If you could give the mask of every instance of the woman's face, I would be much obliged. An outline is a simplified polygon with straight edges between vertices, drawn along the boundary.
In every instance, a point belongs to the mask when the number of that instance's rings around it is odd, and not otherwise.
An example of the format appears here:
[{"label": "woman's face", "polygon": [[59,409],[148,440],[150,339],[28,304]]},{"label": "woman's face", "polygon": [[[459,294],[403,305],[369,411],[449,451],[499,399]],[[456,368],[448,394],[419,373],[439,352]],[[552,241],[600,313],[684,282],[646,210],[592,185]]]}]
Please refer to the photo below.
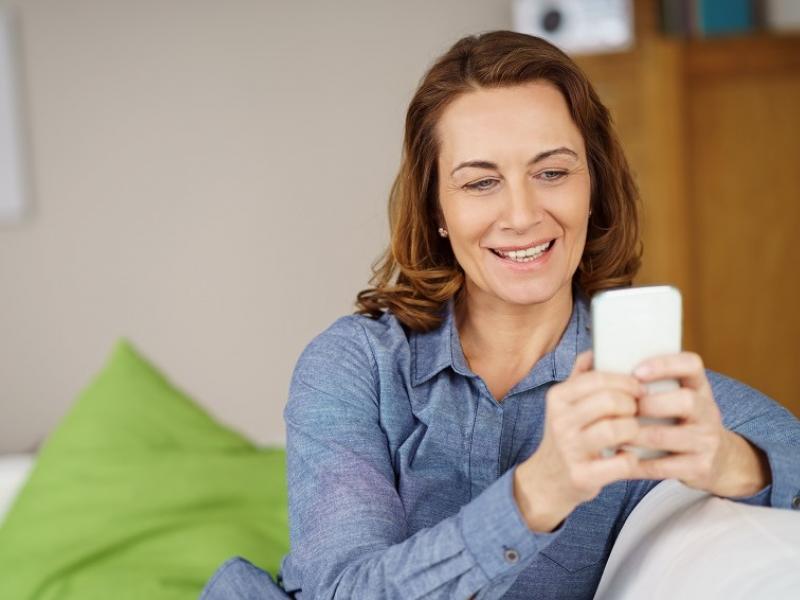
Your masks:
[{"label": "woman's face", "polygon": [[566,103],[558,88],[547,82],[537,81],[518,86],[478,90],[461,95],[446,108],[436,126],[440,149],[438,160],[438,194],[444,221],[455,256],[466,274],[468,294],[485,294],[511,304],[545,303],[558,294],[570,293],[572,277],[578,267],[585,244],[590,203],[590,178],[582,135],[572,120]]}]

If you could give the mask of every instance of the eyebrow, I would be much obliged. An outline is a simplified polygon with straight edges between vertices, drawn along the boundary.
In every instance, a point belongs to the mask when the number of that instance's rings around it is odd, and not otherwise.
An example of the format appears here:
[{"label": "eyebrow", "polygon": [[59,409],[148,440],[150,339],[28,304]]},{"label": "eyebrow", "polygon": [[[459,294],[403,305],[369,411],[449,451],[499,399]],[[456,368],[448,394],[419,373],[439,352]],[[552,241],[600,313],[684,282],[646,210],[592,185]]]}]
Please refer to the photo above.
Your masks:
[{"label": "eyebrow", "polygon": [[[527,166],[530,166],[553,155],[564,154],[571,156],[577,160],[578,154],[574,151],[566,147],[560,147],[553,149],[544,151],[538,154],[527,163]],[[488,169],[497,169],[498,165],[492,162],[483,160],[474,160],[461,163],[452,170],[450,176],[454,175],[456,171],[463,168],[470,167]]]}]

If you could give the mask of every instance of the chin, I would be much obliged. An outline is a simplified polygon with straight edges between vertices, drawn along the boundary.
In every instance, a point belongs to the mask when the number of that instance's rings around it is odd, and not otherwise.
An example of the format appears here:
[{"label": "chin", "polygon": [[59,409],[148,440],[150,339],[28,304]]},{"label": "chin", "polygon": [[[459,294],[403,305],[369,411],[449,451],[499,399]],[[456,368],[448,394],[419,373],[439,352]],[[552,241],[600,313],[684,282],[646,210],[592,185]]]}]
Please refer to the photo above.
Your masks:
[{"label": "chin", "polygon": [[539,304],[544,304],[553,298],[554,295],[530,294],[529,295],[501,296],[501,299],[510,304],[522,306],[529,306]]},{"label": "chin", "polygon": [[544,304],[556,297],[561,288],[557,286],[546,286],[538,285],[536,286],[527,286],[521,289],[501,289],[491,290],[491,293],[508,304],[525,305]]},{"label": "chin", "polygon": [[543,260],[537,260],[525,266],[517,265],[511,266],[500,260],[489,250],[485,251],[476,267],[476,274],[482,283],[477,286],[486,294],[511,305],[527,306],[547,303],[556,298],[563,298],[564,293],[571,293],[573,270],[565,262],[562,249],[557,240],[552,249],[545,255]]}]

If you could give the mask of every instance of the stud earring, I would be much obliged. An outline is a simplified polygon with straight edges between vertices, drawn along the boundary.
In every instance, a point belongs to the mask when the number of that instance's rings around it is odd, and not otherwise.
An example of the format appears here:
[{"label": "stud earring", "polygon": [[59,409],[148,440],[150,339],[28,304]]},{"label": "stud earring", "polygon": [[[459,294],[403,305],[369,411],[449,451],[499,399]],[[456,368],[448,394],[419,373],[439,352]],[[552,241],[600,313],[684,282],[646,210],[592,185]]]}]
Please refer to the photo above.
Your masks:
[{"label": "stud earring", "polygon": [[441,227],[437,229],[439,234],[442,238],[446,238],[448,237],[448,233],[447,230],[442,227]]}]

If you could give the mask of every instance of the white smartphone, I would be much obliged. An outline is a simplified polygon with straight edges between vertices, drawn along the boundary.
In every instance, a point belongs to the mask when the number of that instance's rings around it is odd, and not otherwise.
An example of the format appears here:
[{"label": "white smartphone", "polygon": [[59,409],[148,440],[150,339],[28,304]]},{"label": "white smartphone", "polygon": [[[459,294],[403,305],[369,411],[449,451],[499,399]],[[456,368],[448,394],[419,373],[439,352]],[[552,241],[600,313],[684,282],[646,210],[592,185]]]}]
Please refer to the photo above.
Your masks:
[{"label": "white smartphone", "polygon": [[[666,285],[621,288],[600,292],[593,297],[591,303],[591,328],[595,370],[628,374],[641,362],[657,355],[677,353],[681,351],[682,323],[682,301],[679,289]],[[679,382],[674,379],[656,381],[646,384],[649,393],[657,393],[679,388]],[[643,459],[655,458],[669,454],[663,451],[623,444],[623,449],[633,452]],[[641,424],[675,424],[676,419],[639,417]],[[616,448],[607,448],[601,453],[605,458],[615,455]]]}]

